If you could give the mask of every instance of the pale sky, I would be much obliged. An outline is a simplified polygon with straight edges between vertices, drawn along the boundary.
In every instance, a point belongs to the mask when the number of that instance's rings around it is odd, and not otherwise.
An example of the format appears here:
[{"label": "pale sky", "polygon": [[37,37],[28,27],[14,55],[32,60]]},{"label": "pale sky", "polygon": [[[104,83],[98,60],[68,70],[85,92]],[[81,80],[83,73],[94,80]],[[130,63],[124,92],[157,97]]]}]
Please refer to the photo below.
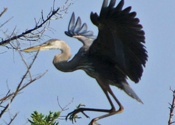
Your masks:
[{"label": "pale sky", "polygon": [[[138,0],[125,0],[125,7],[132,6],[132,11],[136,11],[145,32],[146,41],[146,45],[149,57],[141,80],[139,84],[135,84],[128,80],[131,86],[142,100],[144,104],[140,104],[128,96],[122,91],[115,87],[112,88],[117,98],[118,98],[125,108],[125,112],[122,114],[112,116],[99,121],[100,125],[154,125],[164,125],[168,123],[169,112],[168,103],[172,101],[172,94],[169,88],[175,89],[175,70],[174,66],[175,58],[175,48],[174,50],[175,42],[175,6],[175,0],[161,0],[157,1],[149,0],[144,1]],[[58,105],[57,100],[58,96],[60,103],[63,107],[72,101],[73,97],[73,101],[69,106],[69,110],[65,111],[62,115],[65,115],[73,110],[80,103],[84,104],[89,108],[110,108],[107,99],[94,79],[89,77],[82,71],[77,71],[69,73],[64,73],[57,70],[52,63],[53,57],[60,51],[48,51],[44,52],[40,52],[32,70],[34,77],[48,70],[47,74],[42,78],[22,92],[13,103],[10,108],[10,113],[14,114],[19,111],[19,115],[16,119],[13,125],[24,125],[32,112],[36,110],[39,112],[48,114],[51,111],[57,111],[61,110]],[[39,18],[42,9],[46,15],[52,6],[52,1],[48,0],[42,1],[29,0],[31,1],[17,0],[19,1],[2,0],[0,3],[0,11],[5,7],[9,8],[7,12],[0,21],[0,24],[13,16],[13,19],[5,26],[3,30],[8,29],[10,33],[16,26],[18,34],[19,33],[34,26],[34,18]],[[47,35],[51,38],[61,39],[67,42],[72,49],[73,56],[81,46],[81,43],[75,39],[69,37],[64,34],[67,28],[72,12],[75,12],[76,17],[80,16],[83,22],[87,22],[89,30],[94,31],[94,34],[97,35],[97,28],[91,22],[89,17],[92,11],[99,13],[101,6],[103,0],[87,0],[89,1],[73,0],[74,4],[69,9],[67,14],[62,19],[52,22],[51,25],[55,32],[47,32]],[[6,51],[4,54],[0,54],[1,58],[0,74],[0,81],[1,87],[0,96],[4,95],[7,90],[7,82],[10,89],[14,90],[23,74],[25,71],[25,67],[20,58],[17,52],[1,47],[0,53]],[[100,113],[86,112],[90,117],[90,119],[85,118],[82,114],[82,119],[78,120],[74,125],[81,125],[88,124],[93,118],[104,114]],[[60,125],[72,125],[71,121],[60,120]],[[10,115],[8,112],[7,115],[0,120],[0,125],[6,124],[4,122]],[[62,0],[56,0],[56,6],[60,6],[65,2]],[[26,60],[30,61],[32,54],[25,54]],[[44,42],[50,38],[46,38],[42,41]]]}]

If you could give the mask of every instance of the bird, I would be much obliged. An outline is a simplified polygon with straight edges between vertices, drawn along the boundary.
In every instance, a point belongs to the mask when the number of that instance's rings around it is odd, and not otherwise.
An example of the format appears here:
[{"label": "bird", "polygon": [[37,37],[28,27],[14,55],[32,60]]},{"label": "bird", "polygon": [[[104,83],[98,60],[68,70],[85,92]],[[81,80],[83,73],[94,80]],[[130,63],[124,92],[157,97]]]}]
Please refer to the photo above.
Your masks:
[{"label": "bird", "polygon": [[[124,0],[120,0],[120,1],[116,6],[116,0],[103,0],[102,6],[99,15],[95,12],[91,12],[90,17],[92,23],[98,28],[98,33],[96,37],[93,32],[94,31],[88,30],[87,24],[82,22],[80,17],[75,18],[75,13],[73,12],[70,20],[68,26],[68,30],[64,32],[67,36],[75,38],[81,42],[82,46],[74,57],[72,57],[71,49],[65,41],[57,39],[51,39],[41,45],[24,49],[24,52],[32,52],[50,50],[57,49],[61,50],[61,54],[56,55],[53,60],[54,66],[59,70],[63,72],[72,72],[78,70],[83,70],[91,77],[95,79],[107,98],[111,107],[110,109],[83,108],[81,107],[76,109],[68,114],[66,118],[70,117],[74,118],[77,113],[82,113],[88,117],[84,112],[87,111],[102,112],[106,113],[103,115],[95,118],[91,120],[90,125],[98,124],[97,121],[104,118],[117,114],[124,112],[124,106],[120,102],[113,92],[110,86],[115,86],[124,91],[128,95],[139,102],[143,104],[142,100],[141,100],[130,86],[127,79],[129,79],[135,83],[139,82],[142,76],[144,68],[148,59],[148,56],[145,44],[145,33],[139,19],[136,16],[137,13],[135,11],[131,11],[132,7],[130,6],[123,8],[124,4]],[[114,101],[119,107],[118,109],[114,106]]]}]

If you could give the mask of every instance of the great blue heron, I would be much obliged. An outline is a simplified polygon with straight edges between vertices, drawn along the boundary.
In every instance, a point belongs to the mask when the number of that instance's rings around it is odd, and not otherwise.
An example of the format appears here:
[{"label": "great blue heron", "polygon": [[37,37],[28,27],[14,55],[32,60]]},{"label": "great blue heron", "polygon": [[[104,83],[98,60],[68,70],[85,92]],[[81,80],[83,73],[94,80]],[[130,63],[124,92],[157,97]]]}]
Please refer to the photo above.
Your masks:
[{"label": "great blue heron", "polygon": [[[144,32],[142,29],[142,25],[139,24],[139,20],[136,16],[136,12],[131,12],[131,7],[124,8],[123,10],[124,0],[121,0],[117,6],[115,6],[116,0],[110,0],[110,3],[108,5],[108,0],[104,0],[102,6],[101,11],[99,16],[97,13],[91,13],[90,18],[93,24],[97,26],[99,31],[97,37],[94,36],[92,31],[88,31],[86,23],[82,24],[79,16],[76,21],[74,13],[72,15],[68,27],[68,31],[65,32],[68,36],[76,38],[83,43],[83,45],[75,56],[69,61],[71,57],[71,53],[70,48],[65,42],[57,39],[52,39],[48,41],[42,45],[36,47],[32,47],[24,50],[26,52],[40,51],[44,50],[59,49],[63,52],[62,53],[54,57],[53,63],[57,69],[66,72],[71,72],[80,69],[84,70],[88,75],[96,79],[97,82],[102,89],[106,96],[111,106],[111,109],[103,109],[83,108],[79,108],[68,114],[68,116],[73,117],[80,112],[89,111],[106,112],[107,114],[101,116],[93,119],[90,124],[94,123],[98,120],[109,116],[123,112],[124,108],[117,98],[115,96],[110,87],[110,85],[116,86],[121,89],[125,91],[128,95],[135,99],[142,104],[141,100],[131,88],[127,82],[127,77],[131,80],[136,83],[138,83],[142,75],[143,69],[147,60],[147,52],[144,45],[145,41]],[[111,96],[120,107],[117,111],[111,99]]]}]

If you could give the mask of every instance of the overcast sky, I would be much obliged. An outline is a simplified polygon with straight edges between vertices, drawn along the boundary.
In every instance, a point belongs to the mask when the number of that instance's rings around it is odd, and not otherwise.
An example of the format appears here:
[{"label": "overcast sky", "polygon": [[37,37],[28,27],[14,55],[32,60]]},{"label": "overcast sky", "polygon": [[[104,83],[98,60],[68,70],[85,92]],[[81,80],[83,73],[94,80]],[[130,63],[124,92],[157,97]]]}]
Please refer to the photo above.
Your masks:
[{"label": "overcast sky", "polygon": [[[175,13],[175,0],[148,0],[144,1],[138,0],[125,0],[125,7],[132,6],[132,11],[137,11],[137,16],[140,20],[144,28],[146,39],[146,45],[149,57],[141,81],[137,85],[128,80],[129,83],[145,104],[140,104],[128,96],[122,91],[115,87],[112,88],[116,96],[121,102],[125,108],[125,112],[122,114],[112,116],[99,121],[100,124],[105,125],[167,125],[169,114],[168,103],[172,101],[172,94],[169,88],[175,89],[175,70],[174,66],[175,62]],[[47,113],[50,111],[56,111],[61,110],[57,102],[57,97],[59,98],[59,102],[63,107],[73,100],[73,101],[69,106],[69,110],[65,111],[62,115],[65,115],[76,107],[80,103],[84,104],[88,107],[99,108],[110,108],[107,99],[95,80],[86,75],[83,71],[79,71],[68,73],[64,73],[57,70],[52,63],[53,57],[60,51],[48,51],[39,53],[38,59],[36,61],[32,70],[34,75],[38,75],[48,70],[48,73],[42,78],[22,92],[10,107],[10,113],[20,112],[13,125],[24,125],[32,112],[36,110],[42,113]],[[18,33],[35,26],[34,18],[39,18],[41,10],[43,10],[45,14],[49,12],[53,2],[49,0],[42,1],[28,0],[9,1],[11,0],[1,0],[0,2],[1,12],[5,6],[9,9],[2,19],[1,17],[0,24],[11,17],[14,18],[3,28],[5,29],[13,30],[16,26]],[[89,17],[91,11],[99,13],[101,6],[103,0],[93,1],[95,0],[74,0],[74,4],[69,9],[67,14],[62,19],[52,22],[51,27],[54,28],[54,32],[47,32],[47,35],[53,38],[61,39],[67,42],[72,49],[73,56],[81,46],[80,42],[65,35],[64,33],[67,29],[67,27],[71,15],[74,11],[76,16],[80,16],[83,22],[87,23],[90,30],[94,31],[95,36],[97,33],[97,29],[91,22]],[[0,83],[2,87],[0,92],[0,96],[4,94],[7,90],[7,82],[12,91],[16,87],[21,77],[25,70],[26,69],[16,51],[7,50],[5,47],[0,47],[0,52],[7,52],[1,55],[0,78]],[[84,116],[73,125],[81,125],[88,124],[92,118],[102,115],[104,113],[93,113],[87,112],[91,119],[86,119]],[[71,125],[70,121],[65,122],[64,120],[60,121],[60,125]],[[62,0],[56,0],[56,6],[60,6],[65,2]],[[3,119],[0,119],[0,125],[4,124],[4,120],[11,114],[7,114]],[[32,54],[28,54],[26,59],[30,61]],[[45,38],[43,42],[49,39]]]}]

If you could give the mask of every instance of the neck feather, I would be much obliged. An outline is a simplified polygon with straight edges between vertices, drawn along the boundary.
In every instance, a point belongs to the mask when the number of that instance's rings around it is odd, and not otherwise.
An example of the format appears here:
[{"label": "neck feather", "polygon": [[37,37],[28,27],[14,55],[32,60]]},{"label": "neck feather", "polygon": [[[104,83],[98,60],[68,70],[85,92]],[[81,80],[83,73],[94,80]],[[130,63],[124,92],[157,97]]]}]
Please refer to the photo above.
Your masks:
[{"label": "neck feather", "polygon": [[61,50],[61,54],[55,56],[53,61],[54,63],[67,62],[71,57],[71,49],[70,48],[65,42],[61,41],[60,40],[59,47],[57,47]]},{"label": "neck feather", "polygon": [[65,72],[70,72],[74,70],[76,66],[75,65],[75,64],[69,61],[68,61],[71,57],[71,51],[70,47],[65,43],[66,42],[60,41],[58,47],[58,49],[60,49],[62,53],[58,55],[55,56],[53,62],[54,66],[59,70]]}]

